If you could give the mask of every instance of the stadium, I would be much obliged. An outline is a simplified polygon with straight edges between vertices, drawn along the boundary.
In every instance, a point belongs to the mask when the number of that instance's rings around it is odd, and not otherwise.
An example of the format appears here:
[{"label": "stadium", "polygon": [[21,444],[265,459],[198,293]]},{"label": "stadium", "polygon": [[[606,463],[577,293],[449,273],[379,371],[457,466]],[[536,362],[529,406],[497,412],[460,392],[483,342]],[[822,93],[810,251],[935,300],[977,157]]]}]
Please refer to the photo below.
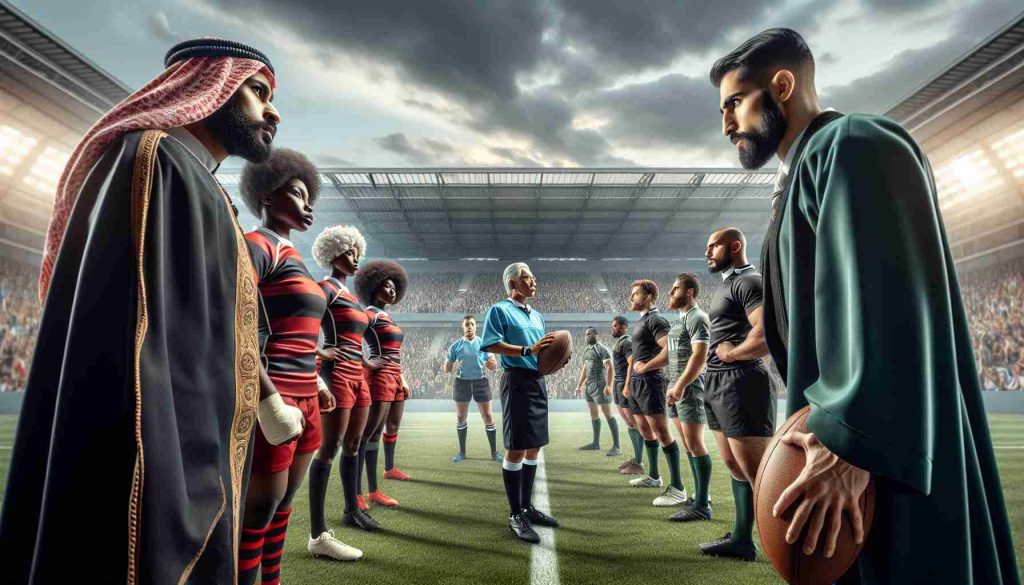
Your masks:
[{"label": "stadium", "polygon": [[[717,519],[699,526],[668,524],[648,499],[610,472],[607,458],[575,450],[592,433],[586,406],[577,390],[587,327],[597,327],[602,345],[612,344],[611,323],[618,314],[637,322],[642,316],[630,310],[629,295],[637,279],[653,279],[662,292],[657,307],[667,313],[666,294],[682,271],[701,275],[699,306],[705,310],[721,279],[709,271],[705,251],[712,231],[728,225],[744,231],[754,264],[765,241],[776,171],[721,167],[321,166],[315,227],[292,237],[295,248],[307,258],[322,227],[339,224],[355,225],[367,239],[367,260],[394,259],[409,272],[408,294],[388,312],[404,331],[401,368],[411,391],[397,457],[413,481],[387,485],[404,504],[396,509],[373,508],[388,530],[370,535],[340,526],[341,485],[335,473],[329,485],[327,523],[341,538],[365,551],[358,564],[315,561],[306,551],[304,528],[289,532],[281,565],[289,583],[313,583],[349,580],[373,583],[609,583],[626,581],[690,583],[782,583],[763,554],[752,564],[702,557],[695,546],[728,530],[733,506],[726,466],[716,464],[710,488]],[[1022,14],[937,72],[907,96],[892,95],[884,114],[909,130],[929,158],[964,300],[1018,560],[1024,568],[1024,169],[1024,18]],[[33,366],[35,341],[42,315],[36,289],[47,229],[61,172],[79,140],[99,117],[134,91],[32,18],[29,12],[0,1],[0,449],[0,481],[6,478],[25,387]],[[531,305],[543,314],[549,330],[568,329],[576,349],[567,367],[546,379],[552,428],[535,497],[564,523],[536,548],[514,546],[503,524],[500,465],[489,459],[476,407],[470,408],[468,460],[456,467],[450,461],[457,449],[451,375],[444,372],[447,348],[462,336],[462,317],[473,314],[482,327],[488,307],[507,296],[501,272],[516,260],[529,263],[539,290]],[[219,170],[215,177],[236,202],[241,198],[241,170],[237,165]],[[300,488],[294,503],[293,527],[307,527],[307,494]],[[787,388],[773,369],[770,386],[782,409]],[[246,231],[261,222],[239,204],[239,222]],[[498,386],[501,370],[487,373],[492,389]],[[605,428],[604,448],[612,446]]]}]

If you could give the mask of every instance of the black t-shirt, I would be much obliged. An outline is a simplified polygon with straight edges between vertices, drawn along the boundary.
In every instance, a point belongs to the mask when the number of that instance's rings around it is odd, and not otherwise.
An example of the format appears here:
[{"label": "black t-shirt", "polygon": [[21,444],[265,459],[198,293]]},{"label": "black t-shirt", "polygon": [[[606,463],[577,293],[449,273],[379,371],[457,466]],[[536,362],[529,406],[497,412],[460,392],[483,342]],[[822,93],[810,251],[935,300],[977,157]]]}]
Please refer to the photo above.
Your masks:
[{"label": "black t-shirt", "polygon": [[[661,349],[657,341],[667,335],[670,325],[666,319],[662,317],[657,309],[650,309],[637,323],[633,330],[631,338],[634,363],[642,361],[649,362],[660,353]],[[656,371],[647,371],[644,375],[651,375],[662,372],[661,368]]]},{"label": "black t-shirt", "polygon": [[752,328],[747,317],[749,313],[763,304],[762,277],[753,266],[749,265],[734,271],[714,293],[708,313],[711,324],[708,370],[719,371],[745,367],[759,362],[759,359],[724,363],[719,360],[715,352],[717,345],[723,341],[728,341],[735,345],[742,343]]},{"label": "black t-shirt", "polygon": [[632,354],[631,337],[625,334],[616,338],[612,346],[612,354],[614,377],[615,380],[624,380],[627,375],[628,364],[627,360]]}]

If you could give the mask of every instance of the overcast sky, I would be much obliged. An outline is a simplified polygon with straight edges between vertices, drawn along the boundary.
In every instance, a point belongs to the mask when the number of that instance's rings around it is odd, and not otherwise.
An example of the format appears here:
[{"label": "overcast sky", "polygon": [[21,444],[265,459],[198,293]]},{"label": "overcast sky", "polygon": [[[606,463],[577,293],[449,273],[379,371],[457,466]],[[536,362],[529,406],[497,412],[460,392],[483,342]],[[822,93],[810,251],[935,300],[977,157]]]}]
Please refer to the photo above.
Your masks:
[{"label": "overcast sky", "polygon": [[284,118],[275,144],[302,150],[319,164],[337,166],[739,166],[733,148],[720,134],[717,93],[707,78],[712,61],[758,31],[785,25],[803,34],[817,59],[817,82],[823,105],[846,111],[882,113],[976,45],[1020,15],[1020,1],[852,0],[786,0],[758,5],[744,0],[691,1],[663,0],[504,0],[481,2],[445,0],[289,0],[11,0],[18,8],[131,88],[139,87],[161,71],[164,52],[176,41],[199,36],[217,36],[250,43],[269,55],[277,70],[279,87],[275,103]]}]

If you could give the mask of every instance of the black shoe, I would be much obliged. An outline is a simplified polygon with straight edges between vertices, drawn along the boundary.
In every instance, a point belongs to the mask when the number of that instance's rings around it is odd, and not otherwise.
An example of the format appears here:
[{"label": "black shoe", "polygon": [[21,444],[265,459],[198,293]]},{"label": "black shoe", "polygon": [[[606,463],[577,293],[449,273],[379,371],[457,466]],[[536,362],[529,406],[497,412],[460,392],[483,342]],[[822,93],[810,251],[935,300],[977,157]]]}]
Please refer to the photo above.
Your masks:
[{"label": "black shoe", "polygon": [[351,512],[345,513],[342,519],[342,524],[346,526],[355,527],[368,532],[374,532],[382,529],[382,525],[367,513],[367,512],[357,509]]},{"label": "black shoe", "polygon": [[556,528],[560,526],[559,522],[554,518],[541,512],[532,506],[531,507],[523,510],[523,515],[534,525]]},{"label": "black shoe", "polygon": [[712,511],[710,506],[701,508],[692,503],[689,503],[673,514],[669,516],[669,520],[677,522],[689,522],[707,520],[712,520]]},{"label": "black shoe", "polygon": [[595,443],[589,443],[578,447],[577,450],[583,451],[596,450],[600,450],[599,444]]},{"label": "black shoe", "polygon": [[517,514],[509,516],[509,528],[515,535],[520,540],[534,544],[540,543],[540,537],[532,528],[528,519],[523,514]]},{"label": "black shoe", "polygon": [[754,561],[756,558],[757,550],[753,542],[737,542],[732,539],[731,533],[727,533],[723,538],[707,543],[700,544],[699,548],[703,554],[719,557],[734,558],[746,561]]}]

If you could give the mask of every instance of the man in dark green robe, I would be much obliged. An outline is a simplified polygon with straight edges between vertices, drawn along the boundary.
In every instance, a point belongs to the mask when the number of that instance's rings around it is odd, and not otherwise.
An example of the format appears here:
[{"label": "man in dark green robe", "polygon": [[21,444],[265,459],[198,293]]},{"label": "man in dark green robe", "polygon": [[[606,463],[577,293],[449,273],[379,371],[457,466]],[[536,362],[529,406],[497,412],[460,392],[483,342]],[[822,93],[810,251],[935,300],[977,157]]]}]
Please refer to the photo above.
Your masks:
[{"label": "man in dark green robe", "polygon": [[245,243],[229,200],[212,173],[227,154],[265,159],[279,118],[270,104],[274,73],[262,53],[235,43],[204,38],[172,48],[164,74],[117,106],[93,127],[73,156],[58,193],[41,277],[44,311],[14,445],[0,526],[1,583],[235,583],[240,511],[248,449],[261,393],[255,281]]},{"label": "man in dark green robe", "polygon": [[788,414],[810,404],[809,434],[793,433],[786,441],[804,448],[809,459],[805,474],[781,496],[774,513],[795,509],[788,540],[830,554],[841,519],[861,524],[856,503],[870,476],[877,484],[875,519],[856,567],[843,581],[873,583],[1020,583],[1019,575],[955,267],[940,213],[929,163],[917,143],[902,126],[884,117],[821,111],[814,89],[814,59],[800,35],[785,28],[762,32],[717,62],[710,75],[722,94],[723,132],[738,146],[741,162],[748,168],[759,168],[775,153],[782,159],[762,261],[765,283],[765,331],[771,353],[788,385]]}]

